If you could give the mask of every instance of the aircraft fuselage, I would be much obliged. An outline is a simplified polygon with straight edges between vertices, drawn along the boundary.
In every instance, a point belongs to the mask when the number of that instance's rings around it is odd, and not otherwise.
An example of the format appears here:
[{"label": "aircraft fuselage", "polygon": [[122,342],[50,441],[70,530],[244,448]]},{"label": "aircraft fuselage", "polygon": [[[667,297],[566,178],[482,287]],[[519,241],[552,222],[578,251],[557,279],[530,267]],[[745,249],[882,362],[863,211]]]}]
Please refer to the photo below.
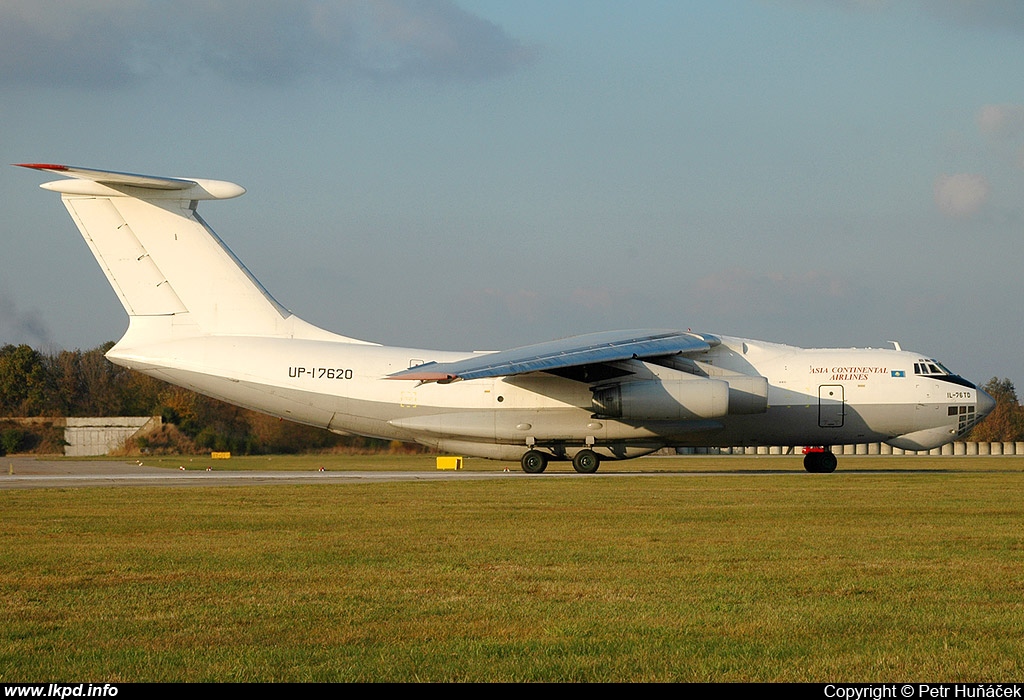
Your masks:
[{"label": "aircraft fuselage", "polygon": [[990,407],[991,398],[955,374],[921,374],[926,358],[912,352],[883,349],[809,349],[730,337],[693,360],[682,374],[696,382],[718,379],[741,384],[747,377],[764,378],[767,392],[762,405],[730,406],[722,415],[678,417],[651,415],[641,417],[602,415],[594,404],[595,391],[603,385],[649,384],[681,371],[636,359],[616,364],[630,375],[591,382],[544,373],[453,382],[448,384],[396,381],[388,375],[422,363],[460,360],[475,354],[388,347],[360,343],[256,337],[194,337],[133,348],[130,333],[107,355],[112,361],[232,403],[336,432],[423,443],[440,449],[493,458],[519,459],[526,447],[537,447],[558,459],[588,447],[607,459],[633,457],[668,446],[832,445],[881,441],[906,449],[929,449],[963,436]]}]

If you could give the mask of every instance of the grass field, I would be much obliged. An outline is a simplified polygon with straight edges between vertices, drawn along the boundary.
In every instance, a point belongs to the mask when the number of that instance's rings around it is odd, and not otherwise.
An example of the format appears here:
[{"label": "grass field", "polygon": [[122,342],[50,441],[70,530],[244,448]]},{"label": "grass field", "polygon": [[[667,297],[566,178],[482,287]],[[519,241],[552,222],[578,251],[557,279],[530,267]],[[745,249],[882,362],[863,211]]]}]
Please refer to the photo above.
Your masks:
[{"label": "grass field", "polygon": [[[652,459],[602,465],[602,471],[727,472],[723,474],[629,478],[524,478],[475,481],[199,488],[91,488],[0,491],[0,681],[1015,681],[1024,678],[1024,458],[847,457],[832,475],[804,474],[798,457]],[[230,460],[232,467],[312,469],[433,469],[433,458],[305,458]],[[501,471],[507,464],[470,460],[466,468]]]}]

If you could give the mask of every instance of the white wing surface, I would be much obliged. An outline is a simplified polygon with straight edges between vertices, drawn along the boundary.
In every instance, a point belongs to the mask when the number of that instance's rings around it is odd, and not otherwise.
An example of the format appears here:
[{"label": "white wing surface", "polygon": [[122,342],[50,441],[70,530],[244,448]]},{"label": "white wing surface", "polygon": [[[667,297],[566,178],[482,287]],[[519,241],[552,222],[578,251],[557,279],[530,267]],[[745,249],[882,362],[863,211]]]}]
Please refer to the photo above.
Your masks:
[{"label": "white wing surface", "polygon": [[430,362],[390,375],[389,379],[403,379],[445,383],[453,381],[516,375],[541,371],[548,371],[634,359],[639,359],[705,352],[721,342],[716,336],[689,332],[658,330],[631,330],[606,332],[577,336],[483,355],[453,362]]}]

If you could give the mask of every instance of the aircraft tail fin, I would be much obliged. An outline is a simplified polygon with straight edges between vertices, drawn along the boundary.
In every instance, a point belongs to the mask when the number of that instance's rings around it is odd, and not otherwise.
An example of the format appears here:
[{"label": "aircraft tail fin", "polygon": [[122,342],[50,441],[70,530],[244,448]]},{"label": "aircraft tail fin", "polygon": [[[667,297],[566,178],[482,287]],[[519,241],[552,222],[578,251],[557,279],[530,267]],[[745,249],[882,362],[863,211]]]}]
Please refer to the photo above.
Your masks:
[{"label": "aircraft tail fin", "polygon": [[40,187],[61,193],[64,203],[129,316],[129,335],[137,343],[200,335],[244,335],[361,341],[339,336],[302,321],[278,303],[250,273],[196,211],[200,200],[234,198],[246,192],[241,186],[229,182],[203,179],[158,177],[49,164],[19,164],[23,167],[59,174],[70,179],[45,183]]}]

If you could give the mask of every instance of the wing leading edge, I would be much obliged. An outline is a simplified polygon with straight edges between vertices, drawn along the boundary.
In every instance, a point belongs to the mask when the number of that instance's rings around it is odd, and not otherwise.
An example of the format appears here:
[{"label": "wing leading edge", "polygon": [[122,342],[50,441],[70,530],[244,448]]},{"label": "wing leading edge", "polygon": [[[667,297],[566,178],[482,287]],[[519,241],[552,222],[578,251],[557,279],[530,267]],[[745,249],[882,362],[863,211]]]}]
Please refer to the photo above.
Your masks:
[{"label": "wing leading edge", "polygon": [[707,351],[721,342],[715,335],[676,331],[641,331],[633,330],[597,333],[572,337],[483,355],[452,362],[429,362],[389,375],[387,379],[417,380],[423,382],[446,382],[523,374],[532,372],[557,370],[579,366]]}]

